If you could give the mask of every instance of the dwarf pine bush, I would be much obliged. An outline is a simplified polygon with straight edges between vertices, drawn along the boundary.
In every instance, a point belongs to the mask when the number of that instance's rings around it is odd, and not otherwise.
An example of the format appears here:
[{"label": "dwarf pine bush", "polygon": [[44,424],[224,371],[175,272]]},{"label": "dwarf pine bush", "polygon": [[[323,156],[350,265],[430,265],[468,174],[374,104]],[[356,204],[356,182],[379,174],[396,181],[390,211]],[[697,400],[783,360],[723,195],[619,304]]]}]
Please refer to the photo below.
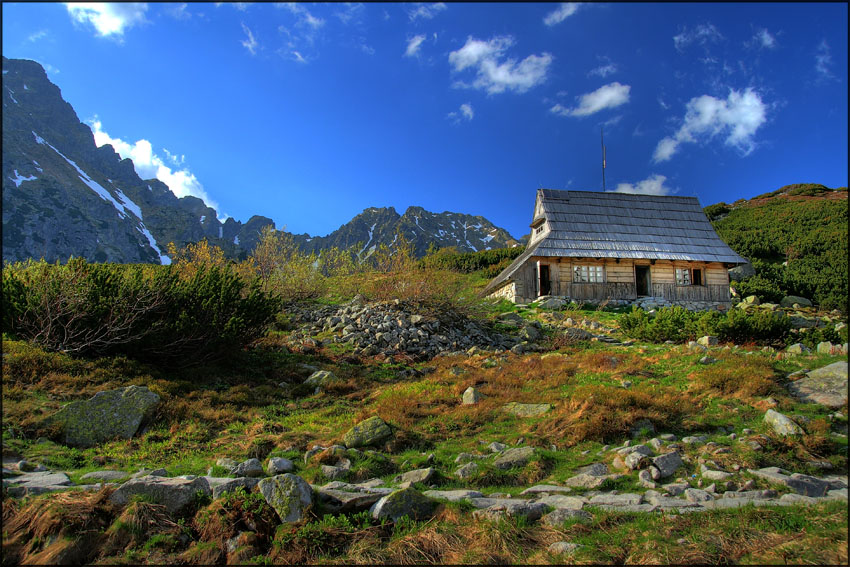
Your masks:
[{"label": "dwarf pine bush", "polygon": [[179,268],[174,266],[133,265],[89,263],[80,258],[73,258],[65,265],[31,261],[7,265],[3,271],[3,331],[35,343],[49,350],[85,356],[125,355],[154,362],[183,366],[226,356],[261,336],[279,308],[279,300],[261,291],[257,284],[246,284],[230,266],[201,266],[189,277],[182,277]]}]

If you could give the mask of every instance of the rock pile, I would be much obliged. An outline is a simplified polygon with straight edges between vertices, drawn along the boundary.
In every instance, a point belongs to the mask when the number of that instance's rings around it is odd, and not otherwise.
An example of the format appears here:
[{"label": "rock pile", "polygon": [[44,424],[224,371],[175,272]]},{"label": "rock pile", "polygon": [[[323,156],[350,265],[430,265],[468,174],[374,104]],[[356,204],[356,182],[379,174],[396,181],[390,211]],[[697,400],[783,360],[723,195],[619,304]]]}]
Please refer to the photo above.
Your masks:
[{"label": "rock pile", "polygon": [[305,306],[295,306],[290,309],[299,328],[291,337],[291,344],[322,344],[314,338],[325,331],[334,334],[330,340],[335,343],[346,343],[354,346],[353,355],[371,356],[379,353],[390,354],[404,353],[419,358],[428,359],[442,353],[465,351],[473,347],[490,350],[507,350],[520,343],[522,339],[501,334],[486,328],[480,324],[456,313],[443,313],[439,316],[424,316],[416,313],[414,308],[400,301],[377,303],[365,303],[359,297],[342,306],[328,306],[316,308]]}]

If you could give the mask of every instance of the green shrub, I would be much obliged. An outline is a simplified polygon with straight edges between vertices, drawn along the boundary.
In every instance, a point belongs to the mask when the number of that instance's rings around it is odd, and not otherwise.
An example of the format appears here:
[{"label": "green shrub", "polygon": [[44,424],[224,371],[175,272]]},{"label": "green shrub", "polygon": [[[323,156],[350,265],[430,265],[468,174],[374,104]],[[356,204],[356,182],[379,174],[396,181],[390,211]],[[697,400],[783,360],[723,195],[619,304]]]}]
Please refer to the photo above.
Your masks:
[{"label": "green shrub", "polygon": [[628,337],[660,343],[666,341],[684,342],[706,335],[716,335],[721,342],[734,342],[738,344],[753,342],[773,344],[781,344],[788,335],[792,321],[782,313],[759,310],[751,314],[739,309],[733,309],[726,313],[711,311],[700,313],[691,312],[679,306],[659,308],[654,318],[650,316],[644,311],[636,308],[620,317],[620,327]]},{"label": "green shrub", "polygon": [[77,257],[64,265],[30,261],[6,266],[3,272],[3,331],[34,342],[48,350],[86,356],[124,355],[161,364],[182,366],[226,356],[261,336],[279,308],[279,300],[261,291],[257,284],[246,285],[230,265],[201,265],[189,276],[172,266],[130,265],[89,263]]},{"label": "green shrub", "polygon": [[735,288],[740,297],[745,297],[754,295],[764,302],[769,302],[778,303],[786,295],[775,280],[769,279],[761,274],[757,274],[741,282],[734,281],[730,285]]}]

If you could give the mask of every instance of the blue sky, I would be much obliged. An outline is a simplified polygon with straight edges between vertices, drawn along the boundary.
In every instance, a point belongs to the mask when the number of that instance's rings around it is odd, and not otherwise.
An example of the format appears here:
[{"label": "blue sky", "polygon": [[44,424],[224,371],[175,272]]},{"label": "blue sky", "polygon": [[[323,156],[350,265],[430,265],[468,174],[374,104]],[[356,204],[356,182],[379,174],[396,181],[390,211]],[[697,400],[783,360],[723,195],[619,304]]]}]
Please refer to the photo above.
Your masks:
[{"label": "blue sky", "polygon": [[132,157],[142,178],[159,177],[178,195],[200,195],[223,216],[244,220],[262,213],[290,232],[326,235],[369,206],[393,206],[401,213],[409,206],[482,215],[518,237],[528,232],[536,188],[602,190],[600,128],[604,126],[607,151],[606,189],[697,196],[703,205],[749,197],[792,183],[809,182],[846,187],[848,169],[847,4],[632,4],[105,4],[3,4],[3,55],[40,61],[82,120],[93,126],[98,143],[112,143],[123,156]]}]

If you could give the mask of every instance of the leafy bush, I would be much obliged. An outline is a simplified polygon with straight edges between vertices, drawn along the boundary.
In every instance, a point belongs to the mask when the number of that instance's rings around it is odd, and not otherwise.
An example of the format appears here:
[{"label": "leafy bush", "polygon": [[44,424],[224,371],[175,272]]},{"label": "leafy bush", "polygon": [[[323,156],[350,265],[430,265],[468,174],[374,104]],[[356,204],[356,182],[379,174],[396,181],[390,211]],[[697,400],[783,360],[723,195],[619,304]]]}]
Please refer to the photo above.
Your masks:
[{"label": "leafy bush", "polygon": [[699,313],[691,312],[679,306],[660,308],[653,318],[644,311],[636,308],[620,317],[620,327],[628,337],[660,343],[666,341],[684,342],[706,335],[716,335],[721,342],[734,342],[738,344],[750,342],[781,344],[787,336],[791,327],[791,321],[784,313],[758,310],[750,314],[740,309],[734,309],[725,314],[714,311]]},{"label": "leafy bush", "polygon": [[735,288],[741,298],[753,295],[757,296],[761,301],[777,303],[786,295],[776,281],[768,278],[760,274],[758,274],[740,282],[732,281],[730,285]]},{"label": "leafy bush", "polygon": [[480,270],[485,270],[492,273],[494,266],[503,266],[494,275],[506,267],[526,249],[521,246],[466,253],[461,253],[452,247],[437,249],[429,249],[428,253],[417,265],[421,268],[444,269],[464,273],[470,273]]},{"label": "leafy bush", "polygon": [[30,261],[7,266],[3,271],[3,331],[34,342],[48,350],[88,356],[100,356],[121,354],[158,363],[182,366],[226,356],[262,335],[279,307],[279,301],[260,290],[257,283],[247,286],[229,264],[221,266],[200,264],[192,274],[183,273],[178,266],[91,264],[77,257],[64,265]]},{"label": "leafy bush", "polygon": [[707,217],[711,222],[727,214],[731,211],[731,207],[725,202],[721,202],[713,205],[708,206],[703,209]]}]

